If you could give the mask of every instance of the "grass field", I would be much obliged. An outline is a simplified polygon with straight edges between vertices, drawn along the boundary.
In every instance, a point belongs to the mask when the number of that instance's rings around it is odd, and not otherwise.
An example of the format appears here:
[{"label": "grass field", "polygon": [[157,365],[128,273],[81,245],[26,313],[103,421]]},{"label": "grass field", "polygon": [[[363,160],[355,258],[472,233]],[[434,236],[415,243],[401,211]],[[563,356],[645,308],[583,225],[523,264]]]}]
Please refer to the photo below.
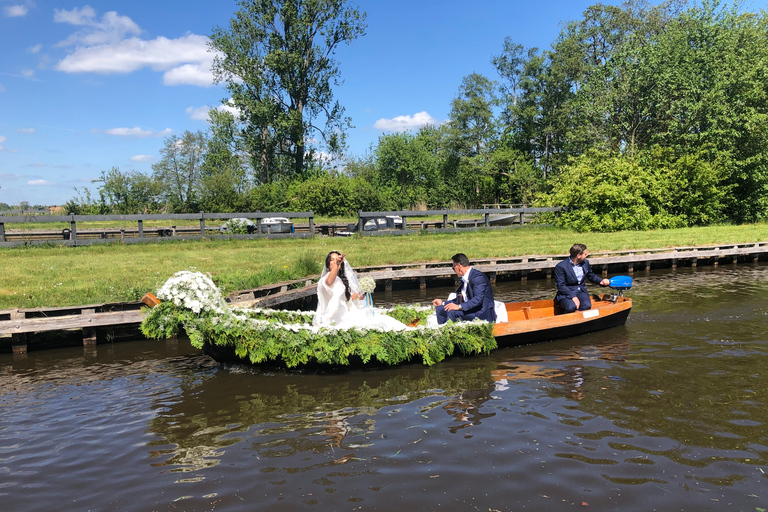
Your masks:
[{"label": "grass field", "polygon": [[638,232],[592,233],[585,234],[559,228],[530,226],[519,229],[501,229],[470,231],[463,233],[339,238],[287,239],[172,241],[127,245],[119,243],[78,247],[68,247],[49,245],[0,249],[3,267],[0,277],[0,309],[93,304],[103,302],[138,300],[148,291],[154,292],[176,271],[193,269],[210,274],[225,293],[319,273],[326,254],[331,250],[340,250],[354,266],[359,266],[448,260],[456,252],[464,252],[471,258],[501,257],[544,254],[565,255],[573,242],[585,243],[591,252],[766,241],[768,237],[768,223],[737,226],[719,226]]}]

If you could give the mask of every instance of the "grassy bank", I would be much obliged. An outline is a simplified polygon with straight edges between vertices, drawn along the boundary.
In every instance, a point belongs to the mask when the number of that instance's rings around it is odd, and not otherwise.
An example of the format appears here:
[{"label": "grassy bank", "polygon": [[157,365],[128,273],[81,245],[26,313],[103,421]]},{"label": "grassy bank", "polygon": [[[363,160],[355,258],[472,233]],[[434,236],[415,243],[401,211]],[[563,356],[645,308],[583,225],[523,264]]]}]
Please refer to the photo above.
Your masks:
[{"label": "grassy bank", "polygon": [[0,309],[75,305],[140,299],[146,291],[156,291],[175,271],[192,269],[209,273],[225,293],[319,273],[325,254],[334,249],[346,253],[349,261],[356,266],[447,260],[456,252],[464,252],[471,258],[499,257],[542,254],[565,254],[573,242],[586,243],[591,252],[632,249],[645,249],[683,246],[768,241],[768,223],[740,226],[721,226],[653,231],[579,234],[565,229],[532,226],[521,229],[476,231],[453,234],[419,234],[407,236],[258,240],[166,241],[159,243],[125,245],[120,243],[72,248],[51,245],[0,249],[4,269],[0,277]]}]

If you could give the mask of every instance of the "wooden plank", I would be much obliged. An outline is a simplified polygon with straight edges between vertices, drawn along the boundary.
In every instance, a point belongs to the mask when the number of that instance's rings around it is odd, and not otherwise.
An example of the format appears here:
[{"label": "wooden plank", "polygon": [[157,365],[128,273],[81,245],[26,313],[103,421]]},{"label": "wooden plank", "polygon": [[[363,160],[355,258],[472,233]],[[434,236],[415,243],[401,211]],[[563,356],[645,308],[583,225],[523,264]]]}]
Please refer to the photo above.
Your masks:
[{"label": "wooden plank", "polygon": [[72,315],[46,318],[16,319],[0,322],[0,335],[40,332],[60,330],[77,329],[132,324],[140,324],[145,315],[145,311],[122,311],[120,312],[98,313],[90,315]]}]

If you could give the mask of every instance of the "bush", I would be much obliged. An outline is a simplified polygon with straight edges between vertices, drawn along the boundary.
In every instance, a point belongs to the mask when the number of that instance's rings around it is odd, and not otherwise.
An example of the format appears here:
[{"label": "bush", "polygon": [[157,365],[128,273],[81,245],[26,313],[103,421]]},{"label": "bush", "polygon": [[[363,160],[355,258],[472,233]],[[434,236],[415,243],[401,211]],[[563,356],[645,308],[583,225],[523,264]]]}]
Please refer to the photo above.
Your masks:
[{"label": "bush", "polygon": [[556,220],[558,224],[581,232],[598,231],[640,230],[683,227],[705,224],[720,220],[725,190],[718,188],[718,177],[715,168],[700,157],[688,155],[676,158],[671,151],[655,147],[640,153],[637,157],[592,151],[571,160],[554,181],[552,192],[538,201],[539,205],[566,207]]}]

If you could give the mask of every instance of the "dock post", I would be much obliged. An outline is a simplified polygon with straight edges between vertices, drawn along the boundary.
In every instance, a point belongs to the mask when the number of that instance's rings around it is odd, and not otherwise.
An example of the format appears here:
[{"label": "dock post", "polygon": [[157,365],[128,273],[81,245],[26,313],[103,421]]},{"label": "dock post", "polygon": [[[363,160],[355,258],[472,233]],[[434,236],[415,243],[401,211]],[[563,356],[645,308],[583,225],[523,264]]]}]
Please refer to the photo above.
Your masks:
[{"label": "dock post", "polygon": [[200,212],[200,234],[201,236],[205,236],[205,229],[206,229],[205,225],[205,221],[204,212]]},{"label": "dock post", "polygon": [[633,275],[633,269],[634,265],[631,261],[628,265],[628,273],[631,275]]},{"label": "dock post", "polygon": [[[546,270],[546,279],[549,280],[551,279],[552,273],[552,267],[548,267]],[[551,262],[552,260],[551,256],[550,258],[547,258],[546,262]]]},{"label": "dock post", "polygon": [[607,278],[608,274],[608,267],[607,265],[603,265],[602,268],[602,276],[603,278]]},{"label": "dock post", "polygon": [[138,221],[138,237],[141,238],[139,239],[144,238],[144,234],[143,221],[144,220],[140,219]]},{"label": "dock post", "polygon": [[393,286],[393,279],[390,278],[385,280],[385,292],[390,293],[392,292]]},{"label": "dock post", "polygon": [[[96,329],[92,327],[82,328],[83,342],[83,347],[93,347],[97,345],[97,340]],[[83,315],[95,315],[95,308],[89,308],[87,309],[83,309],[81,313]]]},{"label": "dock post", "polygon": [[693,257],[692,259],[691,257],[691,267],[693,268],[697,267],[697,263],[698,259],[697,257]]},{"label": "dock post", "polygon": [[423,276],[422,275],[419,279],[419,290],[421,291],[425,291],[426,289],[426,278]]},{"label": "dock post", "polygon": [[6,241],[5,236],[5,224],[4,222],[0,222],[0,242],[4,242]]},{"label": "dock post", "polygon": [[[27,354],[27,333],[18,333],[16,334],[12,334],[12,352],[14,355],[19,354]],[[22,320],[26,318],[26,314],[18,310],[16,310],[11,312],[11,320]]]},{"label": "dock post", "polygon": [[314,214],[312,210],[311,210],[307,213],[309,213],[308,221],[309,227],[309,233],[311,237],[314,237],[315,232],[314,219]]},{"label": "dock post", "polygon": [[489,279],[493,287],[494,286],[496,285],[497,273],[494,271],[487,273]]},{"label": "dock post", "polygon": [[527,283],[527,276],[528,272],[524,270],[520,272],[520,278],[522,284]]},{"label": "dock post", "polygon": [[673,257],[671,267],[672,270],[676,270],[677,266],[677,259]]}]

